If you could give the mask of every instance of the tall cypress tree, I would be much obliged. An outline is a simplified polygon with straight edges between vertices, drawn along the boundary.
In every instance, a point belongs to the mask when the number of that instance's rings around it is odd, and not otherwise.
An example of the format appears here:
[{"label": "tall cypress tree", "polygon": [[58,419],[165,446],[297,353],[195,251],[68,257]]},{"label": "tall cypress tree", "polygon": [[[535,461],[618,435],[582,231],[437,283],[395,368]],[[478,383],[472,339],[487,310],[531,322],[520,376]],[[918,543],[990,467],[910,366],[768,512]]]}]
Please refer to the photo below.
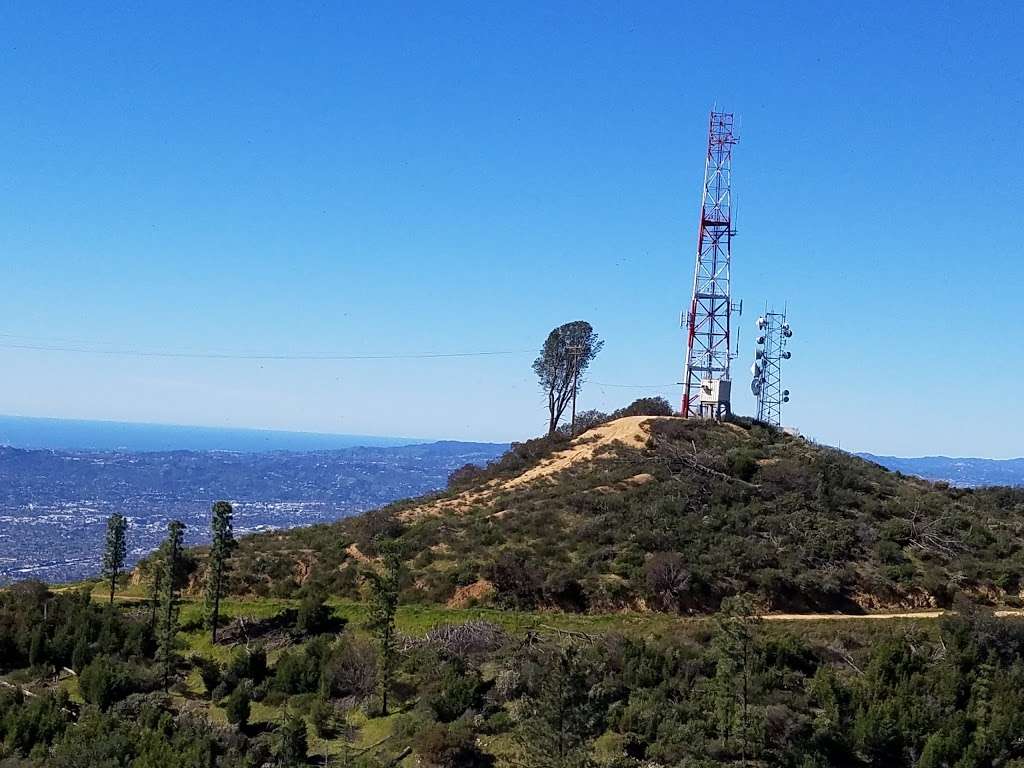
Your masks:
[{"label": "tall cypress tree", "polygon": [[370,590],[368,627],[377,639],[382,707],[382,715],[388,715],[388,701],[397,655],[397,644],[395,620],[398,604],[400,582],[401,562],[397,546],[392,542],[384,542],[377,546],[382,561],[380,569],[369,571],[364,575]]},{"label": "tall cypress tree", "polygon": [[150,633],[155,637],[157,625],[158,612],[164,571],[162,556],[162,552],[158,551],[151,562],[151,576],[148,587],[148,598],[150,607],[149,628]]},{"label": "tall cypress tree", "polygon": [[105,545],[102,561],[102,574],[109,582],[109,602],[113,605],[117,579],[124,565],[126,554],[126,540],[127,520],[124,515],[115,513],[108,518]]},{"label": "tall cypress tree", "polygon": [[211,630],[212,643],[217,643],[217,634],[220,604],[230,555],[236,545],[232,526],[233,510],[231,504],[226,501],[218,501],[213,505],[211,526],[212,538],[205,594],[207,623]]},{"label": "tall cypress tree", "polygon": [[168,689],[174,670],[175,661],[174,644],[177,632],[178,612],[178,593],[180,577],[180,566],[185,526],[182,522],[175,520],[168,525],[168,536],[163,545],[163,561],[159,587],[160,605],[160,621],[157,640],[158,646],[157,659],[162,669],[164,690]]},{"label": "tall cypress tree", "polygon": [[760,688],[760,669],[763,662],[763,653],[760,632],[762,610],[753,597],[745,593],[724,599],[720,611],[715,617],[712,645],[714,650],[716,669],[713,685],[714,701],[719,731],[725,743],[738,749],[741,759],[741,765],[746,766],[753,752],[758,751],[757,738],[762,731],[763,708],[756,705]]}]

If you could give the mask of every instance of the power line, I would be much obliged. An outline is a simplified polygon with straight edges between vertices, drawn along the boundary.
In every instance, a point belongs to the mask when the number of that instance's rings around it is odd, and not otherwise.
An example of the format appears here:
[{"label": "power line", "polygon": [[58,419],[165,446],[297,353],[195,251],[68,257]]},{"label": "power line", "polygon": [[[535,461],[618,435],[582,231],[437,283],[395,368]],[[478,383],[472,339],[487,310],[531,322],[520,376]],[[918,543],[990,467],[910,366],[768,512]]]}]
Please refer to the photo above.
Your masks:
[{"label": "power line", "polygon": [[515,350],[381,354],[296,353],[246,353],[203,351],[173,351],[118,348],[108,349],[66,345],[10,343],[0,343],[0,349],[12,349],[19,350],[157,358],[195,359],[317,361],[432,359],[496,356],[504,356],[533,353],[533,350]]},{"label": "power line", "polygon": [[[0,341],[0,349],[153,358],[293,361],[311,361],[410,360],[510,356],[532,354],[536,351],[531,349],[507,350],[364,354],[252,352],[166,350],[119,348],[110,343],[77,339],[28,336],[0,332],[0,338],[13,341]],[[656,390],[676,387],[679,383],[647,384],[627,384],[590,381],[593,386],[615,388]]]},{"label": "power line", "polygon": [[616,388],[647,389],[656,389],[673,388],[679,386],[678,384],[622,384],[595,382],[588,382],[596,386]]}]

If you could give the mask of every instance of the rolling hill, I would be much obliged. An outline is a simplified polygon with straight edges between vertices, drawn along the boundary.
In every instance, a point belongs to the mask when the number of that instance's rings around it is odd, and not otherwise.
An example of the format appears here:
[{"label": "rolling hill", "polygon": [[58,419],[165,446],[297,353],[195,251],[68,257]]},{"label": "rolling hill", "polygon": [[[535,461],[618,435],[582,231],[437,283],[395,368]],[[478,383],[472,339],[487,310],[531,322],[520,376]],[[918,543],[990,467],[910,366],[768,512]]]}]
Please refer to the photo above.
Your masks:
[{"label": "rolling hill", "polygon": [[[183,601],[164,591],[159,614],[146,604],[145,561],[111,608],[105,586],[54,590],[29,581],[0,591],[0,734],[7,755],[62,766],[121,764],[129,754],[135,765],[226,766],[339,764],[375,768],[499,768],[725,766],[980,766],[1020,764],[1024,705],[1024,624],[1019,610],[992,613],[977,603],[1017,604],[1024,491],[1002,488],[971,490],[930,483],[747,421],[714,425],[670,417],[631,416],[601,423],[572,441],[559,434],[517,445],[488,467],[461,466],[444,492],[400,502],[339,522],[243,537],[233,558],[219,637],[211,638],[203,602],[204,551],[191,549],[180,575],[190,574]],[[387,563],[396,543],[406,566],[399,591],[392,589]],[[873,610],[945,606],[959,594],[955,610],[849,616]]]},{"label": "rolling hill", "polygon": [[1006,488],[960,489],[894,473],[874,463],[748,421],[714,424],[669,417],[633,416],[602,424],[571,441],[558,435],[519,444],[487,468],[466,467],[454,474],[446,492],[397,503],[339,523],[245,538],[238,552],[231,587],[238,594],[293,596],[313,588],[341,596],[357,597],[360,571],[372,559],[381,536],[398,540],[407,565],[405,600],[454,606],[481,604],[507,608],[605,612],[631,609],[697,613],[715,611],[726,596],[751,591],[775,611],[862,611],[947,606],[958,592],[987,603],[1018,604],[1023,560],[1024,491]]}]

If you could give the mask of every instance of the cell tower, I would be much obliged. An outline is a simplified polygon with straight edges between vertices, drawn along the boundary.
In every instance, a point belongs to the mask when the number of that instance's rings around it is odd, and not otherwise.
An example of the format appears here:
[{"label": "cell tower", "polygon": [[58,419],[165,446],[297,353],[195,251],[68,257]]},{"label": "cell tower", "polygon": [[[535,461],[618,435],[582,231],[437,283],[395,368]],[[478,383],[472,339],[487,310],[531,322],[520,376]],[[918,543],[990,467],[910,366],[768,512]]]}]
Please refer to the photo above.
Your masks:
[{"label": "cell tower", "polygon": [[793,336],[792,330],[786,318],[786,311],[778,313],[767,310],[757,321],[756,326],[759,334],[756,339],[755,360],[751,368],[752,377],[751,390],[757,400],[756,418],[760,421],[776,426],[780,426],[782,405],[789,402],[789,390],[782,388],[781,371],[781,361],[790,359],[791,354],[786,348],[788,340]]},{"label": "cell tower", "polygon": [[733,127],[733,114],[711,111],[701,211],[691,306],[682,323],[687,330],[687,348],[681,412],[684,417],[720,418],[730,412],[731,314],[734,309],[731,298],[731,241],[733,237],[731,178],[733,146],[736,142]]}]

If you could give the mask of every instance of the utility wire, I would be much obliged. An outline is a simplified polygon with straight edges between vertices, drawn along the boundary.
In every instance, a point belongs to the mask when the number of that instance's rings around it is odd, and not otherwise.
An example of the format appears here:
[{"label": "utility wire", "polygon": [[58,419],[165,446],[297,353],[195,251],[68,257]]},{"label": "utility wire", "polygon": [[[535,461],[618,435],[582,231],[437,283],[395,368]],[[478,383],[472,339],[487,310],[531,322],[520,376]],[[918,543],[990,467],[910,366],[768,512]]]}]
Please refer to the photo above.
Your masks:
[{"label": "utility wire", "polygon": [[606,383],[592,381],[586,382],[596,386],[616,388],[647,389],[659,389],[670,388],[680,386],[676,384],[624,384]]},{"label": "utility wire", "polygon": [[240,360],[299,360],[318,361],[432,359],[514,355],[532,353],[532,350],[511,350],[456,352],[447,353],[437,352],[398,354],[349,354],[321,353],[296,354],[284,353],[252,353],[142,350],[118,348],[108,349],[63,345],[12,343],[0,343],[0,349],[8,349],[70,353],[160,358],[217,359]]},{"label": "utility wire", "polygon": [[[5,349],[155,358],[294,361],[410,360],[508,356],[534,353],[532,349],[484,351],[405,353],[392,354],[289,353],[259,352],[250,353],[221,351],[182,351],[118,348],[109,343],[74,339],[27,336],[0,332],[0,338],[10,341],[0,341],[0,349]],[[656,390],[675,387],[679,384],[624,384],[591,381],[586,383],[601,387]]]}]

